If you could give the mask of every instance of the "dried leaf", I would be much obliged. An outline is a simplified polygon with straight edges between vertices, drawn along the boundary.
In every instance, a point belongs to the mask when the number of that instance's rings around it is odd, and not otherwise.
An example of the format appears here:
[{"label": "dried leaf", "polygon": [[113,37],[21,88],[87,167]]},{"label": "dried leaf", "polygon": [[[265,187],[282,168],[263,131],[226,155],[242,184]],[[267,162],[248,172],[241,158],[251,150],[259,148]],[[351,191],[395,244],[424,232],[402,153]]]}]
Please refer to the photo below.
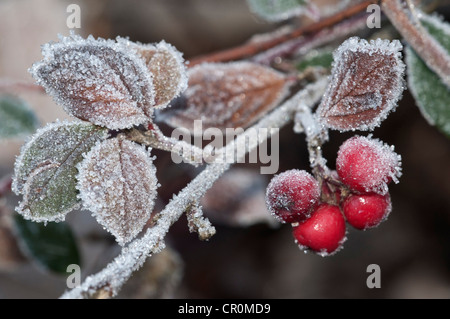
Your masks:
[{"label": "dried leaf", "polygon": [[23,199],[16,210],[27,219],[40,222],[53,221],[60,221],[64,219],[66,214],[80,205],[77,197],[76,182],[77,170],[75,166],[83,159],[82,154],[88,151],[98,141],[106,138],[107,130],[85,122],[71,122],[64,121],[50,124],[39,130],[32,137],[22,148],[20,155],[16,161],[12,189],[17,195],[23,195]]},{"label": "dried leaf", "polygon": [[67,113],[74,116],[111,129],[122,129],[145,123],[151,114],[149,105],[154,105],[154,94],[152,77],[144,63],[140,58],[130,52],[121,44],[111,40],[95,39],[91,36],[86,39],[76,35],[68,37],[61,37],[59,42],[52,42],[44,45],[42,51],[44,59],[34,64],[30,71],[38,84],[42,85],[58,104],[62,105]]},{"label": "dried leaf", "polygon": [[354,37],[345,41],[334,53],[334,61],[330,84],[317,111],[320,122],[326,127],[342,131],[357,130],[372,130],[379,125],[396,106],[404,89],[404,81],[403,77],[405,67],[400,54],[403,45],[397,40],[391,41],[378,39],[370,42]]},{"label": "dried leaf", "polygon": [[86,156],[79,166],[78,187],[83,204],[86,209],[92,211],[98,222],[114,235],[119,244],[123,245],[135,237],[142,229],[149,218],[153,208],[157,187],[156,170],[149,155],[145,148],[133,142],[120,138],[113,138],[97,144]]},{"label": "dried leaf", "polygon": [[156,108],[165,108],[170,102],[170,101],[179,96],[187,87],[187,82],[186,67],[181,53],[173,46],[163,41],[154,45],[150,44],[145,44],[135,43],[121,39],[120,42],[134,49],[139,57],[143,59],[148,69],[153,75],[153,82],[155,93],[155,104],[151,107]]},{"label": "dried leaf", "polygon": [[188,70],[189,81],[187,89],[182,96],[175,101],[173,106],[163,113],[161,119],[173,127],[183,127],[193,131],[194,120],[202,120],[203,130],[212,127],[221,129],[241,127],[245,128],[260,118],[267,112],[277,106],[288,93],[289,84],[284,75],[272,69],[250,62],[233,62],[231,63],[207,63],[196,66]]}]

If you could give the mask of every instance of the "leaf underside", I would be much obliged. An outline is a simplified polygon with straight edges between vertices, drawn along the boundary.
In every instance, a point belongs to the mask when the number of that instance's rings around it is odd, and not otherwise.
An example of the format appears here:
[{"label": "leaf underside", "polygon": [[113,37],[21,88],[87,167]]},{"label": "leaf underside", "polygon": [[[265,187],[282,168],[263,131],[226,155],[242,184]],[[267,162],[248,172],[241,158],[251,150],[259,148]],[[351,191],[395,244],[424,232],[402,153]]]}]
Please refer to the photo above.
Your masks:
[{"label": "leaf underside", "polygon": [[[407,49],[406,61],[408,68],[408,86],[422,114],[429,123],[436,126],[441,132],[450,137],[450,91],[447,87],[441,80],[438,75],[433,72],[414,51],[410,46]],[[433,37],[450,53],[450,25],[434,17],[422,14],[422,24]]]}]

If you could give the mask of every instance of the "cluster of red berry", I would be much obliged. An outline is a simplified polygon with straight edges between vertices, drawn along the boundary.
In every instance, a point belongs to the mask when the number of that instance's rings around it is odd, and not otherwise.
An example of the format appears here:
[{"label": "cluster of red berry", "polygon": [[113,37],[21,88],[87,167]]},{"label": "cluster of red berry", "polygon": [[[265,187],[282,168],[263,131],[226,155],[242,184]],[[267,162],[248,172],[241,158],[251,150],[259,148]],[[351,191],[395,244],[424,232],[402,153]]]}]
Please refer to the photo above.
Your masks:
[{"label": "cluster of red berry", "polygon": [[334,253],[340,249],[346,239],[346,222],[357,229],[364,230],[378,226],[389,214],[391,210],[391,203],[387,185],[401,175],[401,157],[394,152],[393,148],[372,137],[354,136],[343,143],[339,150],[336,162],[336,171],[332,171],[328,176],[318,176],[319,181],[306,171],[296,169],[287,171],[275,176],[268,185],[266,196],[267,206],[272,215],[283,223],[291,223],[293,227],[293,235],[299,247],[305,250],[311,250],[324,256]]}]

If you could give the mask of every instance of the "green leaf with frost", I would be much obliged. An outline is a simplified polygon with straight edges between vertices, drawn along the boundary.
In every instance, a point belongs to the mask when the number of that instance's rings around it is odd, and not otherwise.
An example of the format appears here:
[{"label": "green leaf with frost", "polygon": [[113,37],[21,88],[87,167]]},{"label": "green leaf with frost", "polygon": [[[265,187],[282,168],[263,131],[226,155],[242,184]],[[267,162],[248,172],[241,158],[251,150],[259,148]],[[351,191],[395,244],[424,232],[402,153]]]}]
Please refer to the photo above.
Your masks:
[{"label": "green leaf with frost", "polygon": [[20,155],[16,160],[12,190],[18,195],[24,195],[16,210],[27,219],[40,222],[55,221],[60,221],[64,219],[66,214],[81,205],[76,187],[77,181],[76,177],[78,173],[76,165],[83,160],[83,154],[87,152],[99,141],[107,138],[107,130],[89,123],[80,121],[74,122],[63,121],[49,124],[43,128],[38,130],[22,148]]},{"label": "green leaf with frost", "polygon": [[[446,135],[450,137],[450,91],[440,79],[438,75],[428,68],[427,66],[415,52],[412,48],[408,47],[406,58],[408,77],[408,86],[422,114],[429,123],[435,126]],[[431,35],[450,53],[450,25],[436,17],[422,14],[421,19],[422,24]]]},{"label": "green leaf with frost", "polygon": [[39,122],[34,112],[22,99],[9,95],[2,95],[0,98],[0,138],[7,138],[24,137],[33,133],[39,127]]}]

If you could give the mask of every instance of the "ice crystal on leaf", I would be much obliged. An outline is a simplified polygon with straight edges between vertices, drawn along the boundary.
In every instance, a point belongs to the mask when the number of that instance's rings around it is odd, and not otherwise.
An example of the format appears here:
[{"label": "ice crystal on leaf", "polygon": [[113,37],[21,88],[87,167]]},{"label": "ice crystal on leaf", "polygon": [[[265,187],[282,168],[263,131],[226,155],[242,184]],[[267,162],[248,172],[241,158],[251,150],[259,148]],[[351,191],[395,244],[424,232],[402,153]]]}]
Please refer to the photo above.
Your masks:
[{"label": "ice crystal on leaf", "polygon": [[189,85],[186,91],[175,101],[173,106],[161,115],[161,119],[173,127],[182,127],[193,130],[195,120],[202,120],[203,130],[214,126],[220,129],[241,127],[245,128],[257,120],[280,103],[289,91],[289,83],[283,74],[270,68],[249,62],[232,62],[230,63],[207,63],[198,65],[188,70]]},{"label": "ice crystal on leaf", "polygon": [[12,190],[18,195],[23,195],[23,199],[16,210],[27,219],[40,222],[63,220],[66,214],[79,206],[80,201],[77,197],[76,180],[77,170],[75,166],[83,159],[82,154],[90,150],[96,142],[107,138],[107,130],[89,123],[80,121],[74,122],[64,121],[50,124],[38,130],[22,148],[20,155],[16,160]]},{"label": "ice crystal on leaf", "polygon": [[152,76],[141,58],[131,53],[121,44],[112,40],[94,39],[91,35],[86,39],[76,35],[72,35],[68,37],[60,37],[60,42],[52,42],[44,45],[42,49],[44,59],[34,64],[30,70],[37,83],[43,86],[48,94],[52,96],[58,104],[62,105],[67,113],[86,121],[112,129],[122,129],[145,123],[151,115],[151,108],[154,104],[154,93]]},{"label": "ice crystal on leaf", "polygon": [[398,40],[391,41],[378,39],[368,42],[363,39],[352,37],[344,42],[334,53],[334,60],[330,84],[317,111],[319,121],[326,127],[342,131],[357,130],[372,130],[379,125],[396,106],[405,87],[403,78],[405,66],[402,60],[400,51],[403,47]]},{"label": "ice crystal on leaf", "polygon": [[114,138],[99,143],[89,152],[79,166],[78,187],[84,208],[92,211],[98,222],[116,237],[117,242],[122,246],[131,240],[141,231],[148,220],[152,211],[156,194],[157,183],[156,171],[151,158],[144,147],[122,138]]},{"label": "ice crystal on leaf", "polygon": [[143,59],[149,71],[153,76],[153,83],[155,91],[155,104],[151,107],[156,108],[162,108],[167,106],[171,100],[179,96],[179,94],[185,90],[187,86],[187,82],[186,67],[181,53],[174,47],[168,43],[162,41],[156,44],[144,44],[127,41],[123,39],[118,39],[118,42],[123,44],[135,51],[137,55]]}]

